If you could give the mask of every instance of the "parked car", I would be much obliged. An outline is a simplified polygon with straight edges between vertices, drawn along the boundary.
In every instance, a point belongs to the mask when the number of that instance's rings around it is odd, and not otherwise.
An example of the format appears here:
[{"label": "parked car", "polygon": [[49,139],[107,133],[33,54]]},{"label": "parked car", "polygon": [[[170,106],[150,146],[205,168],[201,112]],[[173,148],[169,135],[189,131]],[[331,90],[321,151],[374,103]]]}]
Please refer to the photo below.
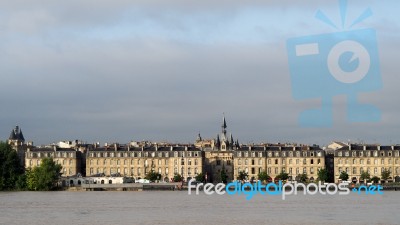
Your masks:
[{"label": "parked car", "polygon": [[135,183],[150,183],[150,181],[146,179],[138,179],[140,180],[136,180]]}]

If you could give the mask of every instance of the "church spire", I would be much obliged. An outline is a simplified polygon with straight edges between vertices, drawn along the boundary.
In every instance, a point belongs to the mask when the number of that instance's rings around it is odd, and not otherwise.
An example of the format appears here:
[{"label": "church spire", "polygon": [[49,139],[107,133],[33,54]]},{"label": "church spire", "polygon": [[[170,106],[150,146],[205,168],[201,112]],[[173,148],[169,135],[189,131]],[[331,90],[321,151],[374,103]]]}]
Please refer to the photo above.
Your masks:
[{"label": "church spire", "polygon": [[227,126],[225,117],[225,113],[223,117],[223,122],[221,128],[222,126],[222,133],[224,134],[224,138],[226,138],[226,133],[227,131],[226,130]]}]

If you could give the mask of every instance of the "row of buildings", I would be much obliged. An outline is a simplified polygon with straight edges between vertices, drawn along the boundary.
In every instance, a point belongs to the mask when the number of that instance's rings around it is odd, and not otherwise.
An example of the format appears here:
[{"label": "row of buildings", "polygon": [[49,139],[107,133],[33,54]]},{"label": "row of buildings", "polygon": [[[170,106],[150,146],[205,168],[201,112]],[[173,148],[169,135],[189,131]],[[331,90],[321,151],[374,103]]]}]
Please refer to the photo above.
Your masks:
[{"label": "row of buildings", "polygon": [[66,141],[44,147],[37,147],[30,143],[26,143],[20,127],[16,127],[11,133],[8,141],[16,150],[21,158],[21,162],[27,167],[38,166],[43,158],[49,157],[62,166],[62,177],[91,176],[123,176],[138,179],[144,178],[151,171],[159,172],[163,181],[168,182],[172,180],[175,174],[179,174],[187,180],[201,173],[206,175],[207,182],[222,182],[221,174],[226,174],[228,182],[236,179],[241,171],[247,172],[249,179],[257,177],[259,173],[265,171],[273,179],[283,172],[288,173],[291,180],[298,180],[301,174],[306,174],[310,181],[316,180],[318,170],[325,168],[332,174],[331,181],[338,182],[341,171],[345,171],[353,182],[360,182],[361,173],[366,170],[373,176],[380,176],[382,171],[386,169],[392,173],[389,181],[400,181],[400,165],[399,158],[400,146],[361,145],[347,144],[336,142],[326,149],[322,149],[318,146],[287,144],[261,144],[243,145],[233,139],[232,134],[227,135],[227,125],[224,117],[220,134],[214,139],[204,140],[199,133],[195,142],[190,145],[142,142],[133,142],[126,144],[106,144],[101,147],[98,143],[92,144],[86,144],[79,141]]}]

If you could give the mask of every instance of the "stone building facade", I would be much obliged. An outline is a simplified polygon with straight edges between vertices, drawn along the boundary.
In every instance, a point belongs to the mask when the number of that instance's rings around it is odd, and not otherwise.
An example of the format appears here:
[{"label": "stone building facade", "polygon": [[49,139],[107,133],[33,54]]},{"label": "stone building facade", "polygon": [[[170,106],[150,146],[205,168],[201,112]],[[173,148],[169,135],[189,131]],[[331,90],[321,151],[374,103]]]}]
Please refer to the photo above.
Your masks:
[{"label": "stone building facade", "polygon": [[388,181],[394,181],[400,182],[400,146],[391,146],[369,145],[358,145],[350,144],[349,146],[338,149],[334,153],[334,172],[335,182],[338,182],[341,172],[344,171],[349,175],[349,179],[354,182],[364,182],[361,178],[361,174],[365,171],[369,173],[371,177],[375,176],[380,177],[383,170],[388,169],[391,173]]},{"label": "stone building facade", "polygon": [[185,180],[189,179],[203,172],[204,155],[201,150],[193,146],[182,145],[166,146],[151,145],[149,146],[135,147],[127,145],[112,144],[114,145],[93,149],[88,151],[86,157],[86,175],[89,176],[101,175],[112,176],[110,175],[132,177],[136,179],[144,178],[150,171],[158,172],[162,177],[162,181],[171,181],[176,173],[184,177]]},{"label": "stone building facade", "polygon": [[32,147],[28,146],[25,155],[25,168],[32,168],[40,165],[41,161],[45,158],[51,158],[58,164],[62,165],[61,174],[62,177],[79,176],[82,174],[81,166],[82,162],[82,153],[74,149],[66,148],[59,148],[55,146],[51,148],[40,148]]}]

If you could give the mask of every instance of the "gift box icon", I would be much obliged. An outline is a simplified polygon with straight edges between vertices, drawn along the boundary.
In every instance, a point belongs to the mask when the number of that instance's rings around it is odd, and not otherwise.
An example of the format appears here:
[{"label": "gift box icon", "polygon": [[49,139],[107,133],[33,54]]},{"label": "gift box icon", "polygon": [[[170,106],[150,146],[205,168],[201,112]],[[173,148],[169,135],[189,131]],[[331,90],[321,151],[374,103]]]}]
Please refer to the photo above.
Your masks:
[{"label": "gift box icon", "polygon": [[332,98],[337,95],[346,95],[348,99],[347,104],[347,119],[351,122],[375,122],[380,120],[381,116],[380,110],[372,105],[358,103],[357,96],[359,93],[376,91],[382,88],[382,81],[380,71],[376,33],[374,29],[359,29],[355,30],[292,38],[287,41],[287,50],[293,97],[297,100],[313,99],[317,98],[321,99],[321,107],[317,109],[310,109],[302,112],[300,116],[299,121],[302,126],[317,127],[327,127],[332,126],[333,122],[332,103]]}]

